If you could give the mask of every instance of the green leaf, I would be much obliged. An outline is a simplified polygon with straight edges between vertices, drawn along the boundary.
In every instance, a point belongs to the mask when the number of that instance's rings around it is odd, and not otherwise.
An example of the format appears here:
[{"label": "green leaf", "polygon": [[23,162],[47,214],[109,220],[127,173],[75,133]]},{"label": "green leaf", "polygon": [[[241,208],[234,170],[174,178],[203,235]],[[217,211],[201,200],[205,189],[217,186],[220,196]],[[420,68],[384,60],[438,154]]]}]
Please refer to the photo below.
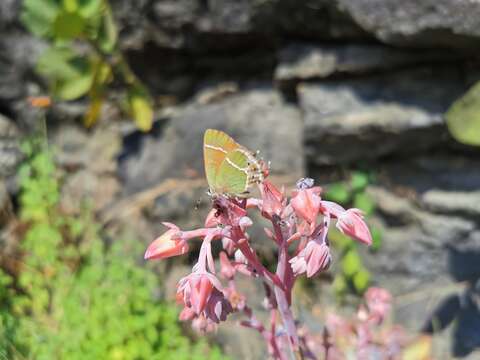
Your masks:
[{"label": "green leaf", "polygon": [[22,22],[27,28],[31,32],[35,35],[42,37],[46,37],[52,34],[53,23],[60,9],[57,2],[54,0],[23,0],[23,6],[20,18]]},{"label": "green leaf", "polygon": [[53,27],[55,36],[59,39],[64,40],[70,40],[80,36],[83,32],[86,24],[84,18],[77,13],[73,12],[61,11],[57,16],[54,23]]},{"label": "green leaf", "polygon": [[379,250],[382,244],[382,237],[383,237],[382,233],[380,229],[376,227],[371,227],[372,240],[372,244],[370,248],[371,251],[375,252]]},{"label": "green leaf", "polygon": [[89,94],[90,102],[89,107],[84,117],[84,124],[86,127],[90,127],[94,125],[99,118],[104,101],[105,95],[105,90],[107,85],[111,80],[112,74],[111,67],[106,63],[99,61],[95,66],[95,74],[92,85],[90,89]]},{"label": "green leaf", "polygon": [[128,96],[128,101],[129,109],[134,120],[138,128],[143,131],[148,131],[151,129],[153,121],[153,111],[152,104],[151,100],[146,91],[138,87],[130,90]]},{"label": "green leaf", "polygon": [[63,0],[63,7],[67,12],[71,12],[72,13],[77,11],[78,7],[78,5],[77,0]]},{"label": "green leaf", "polygon": [[62,81],[58,81],[55,85],[53,91],[54,95],[64,100],[73,100],[81,97],[87,94],[91,87],[93,79],[93,75],[91,72],[87,72],[75,78],[70,78]]},{"label": "green leaf", "polygon": [[334,290],[337,295],[341,295],[345,293],[348,289],[348,285],[345,278],[342,276],[336,276],[333,282],[333,286]]},{"label": "green leaf", "polygon": [[348,251],[342,259],[342,267],[343,273],[347,276],[351,278],[352,277],[362,268],[361,260],[357,252],[358,251],[352,249],[352,250]]},{"label": "green leaf", "polygon": [[341,182],[337,182],[328,186],[325,196],[327,199],[341,204],[347,204],[350,199],[351,194],[348,188],[345,184]]},{"label": "green leaf", "polygon": [[356,273],[353,278],[353,283],[355,290],[359,293],[363,293],[367,288],[370,282],[370,274],[367,270],[363,269],[362,269]]},{"label": "green leaf", "polygon": [[351,178],[350,183],[352,190],[357,191],[361,191],[366,188],[367,185],[368,187],[369,182],[369,178],[368,174],[361,172],[354,172]]},{"label": "green leaf", "polygon": [[372,215],[375,209],[375,203],[373,199],[369,195],[364,192],[360,192],[362,193],[359,193],[354,196],[353,205],[356,208],[363,210],[364,212],[367,216]]},{"label": "green leaf", "polygon": [[64,100],[72,100],[80,97],[84,95],[88,92],[92,85],[94,73],[92,64],[84,57],[76,56],[72,49],[61,47],[52,47],[45,52],[40,58],[37,67],[38,72],[43,75],[49,80],[51,87],[54,96]]},{"label": "green leaf", "polygon": [[97,15],[101,10],[102,4],[102,0],[78,0],[78,11],[84,18],[88,19]]},{"label": "green leaf", "polygon": [[329,236],[328,236],[330,240],[335,247],[336,248],[343,252],[345,252],[349,249],[355,246],[355,244],[353,240],[349,237],[340,232],[337,228],[332,228],[329,232]]},{"label": "green leaf", "polygon": [[456,140],[467,145],[480,146],[480,82],[478,82],[472,87],[471,87],[465,95],[453,103],[453,104],[446,113],[446,120],[449,131]]},{"label": "green leaf", "polygon": [[78,74],[75,68],[71,66],[70,62],[75,56],[74,52],[70,48],[60,47],[51,47],[44,52],[43,52],[39,58],[37,65],[37,71],[42,75],[48,78],[65,78],[74,77],[78,75]]},{"label": "green leaf", "polygon": [[98,42],[100,47],[103,51],[107,53],[111,53],[114,49],[116,45],[118,36],[116,26],[111,9],[107,6],[104,11],[101,24],[99,31],[98,38]]}]

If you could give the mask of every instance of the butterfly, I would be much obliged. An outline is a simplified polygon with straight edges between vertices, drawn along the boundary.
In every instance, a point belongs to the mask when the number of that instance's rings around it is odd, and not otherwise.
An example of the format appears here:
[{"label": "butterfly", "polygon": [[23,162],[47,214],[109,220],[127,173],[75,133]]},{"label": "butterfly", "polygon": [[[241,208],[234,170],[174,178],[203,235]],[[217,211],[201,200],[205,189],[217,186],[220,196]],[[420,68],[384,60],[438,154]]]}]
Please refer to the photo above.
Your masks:
[{"label": "butterfly", "polygon": [[253,153],[239,144],[232,138],[224,132],[213,129],[206,129],[204,136],[204,144],[203,146],[205,171],[211,195],[217,195],[221,194],[235,197],[245,197],[248,193],[249,187],[256,183],[261,183],[268,174],[268,166]]}]

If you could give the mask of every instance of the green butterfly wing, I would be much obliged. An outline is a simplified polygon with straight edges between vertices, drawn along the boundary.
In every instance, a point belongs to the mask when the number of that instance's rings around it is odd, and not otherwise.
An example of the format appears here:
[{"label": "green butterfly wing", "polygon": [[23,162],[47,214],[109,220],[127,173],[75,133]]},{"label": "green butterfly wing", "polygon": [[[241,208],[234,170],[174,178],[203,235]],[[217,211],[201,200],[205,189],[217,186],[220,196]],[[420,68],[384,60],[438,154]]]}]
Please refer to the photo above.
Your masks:
[{"label": "green butterfly wing", "polygon": [[215,187],[219,192],[232,195],[240,195],[248,190],[248,158],[244,149],[240,148],[241,149],[235,149],[227,153],[227,154],[220,166],[215,180]]}]

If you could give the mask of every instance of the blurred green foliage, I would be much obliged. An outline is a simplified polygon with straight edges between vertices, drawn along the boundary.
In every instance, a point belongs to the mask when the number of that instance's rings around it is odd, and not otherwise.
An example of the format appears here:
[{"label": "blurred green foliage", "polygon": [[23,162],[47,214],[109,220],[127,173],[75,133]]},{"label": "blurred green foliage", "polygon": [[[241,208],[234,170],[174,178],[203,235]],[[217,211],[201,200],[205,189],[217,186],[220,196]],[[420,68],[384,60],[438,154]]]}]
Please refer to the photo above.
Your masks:
[{"label": "blurred green foliage", "polygon": [[[333,245],[338,249],[341,255],[340,264],[340,271],[335,278],[334,283],[334,287],[337,294],[340,298],[348,291],[353,291],[354,293],[361,294],[367,289],[370,283],[371,276],[368,270],[364,266],[358,253],[357,242],[342,234],[336,229],[332,229],[329,236]],[[375,201],[366,193],[366,188],[373,180],[372,176],[363,172],[357,171],[352,173],[349,181],[337,182],[330,185],[324,195],[325,199],[334,201],[345,207],[353,207],[361,209],[365,214],[367,218],[375,212]],[[376,251],[380,248],[382,239],[381,231],[378,228],[370,226],[373,241],[370,251]]]},{"label": "blurred green foliage", "polygon": [[26,228],[20,244],[23,257],[17,274],[9,274],[5,271],[0,270],[0,358],[19,359],[216,359],[223,358],[218,349],[210,348],[204,340],[194,343],[182,334],[177,318],[177,308],[153,300],[153,295],[157,281],[153,272],[135,263],[142,258],[142,246],[139,242],[113,239],[108,247],[102,239],[102,230],[87,205],[83,205],[80,216],[73,217],[63,214],[59,208],[60,188],[56,170],[50,152],[37,144],[28,143],[23,146],[28,158],[19,171],[21,193],[19,201],[20,209],[20,221]]},{"label": "blurred green foliage", "polygon": [[450,132],[456,140],[467,145],[480,146],[480,82],[478,82],[464,95],[450,107],[446,114],[447,125]]},{"label": "blurred green foliage", "polygon": [[24,25],[35,35],[45,39],[50,43],[50,47],[38,58],[37,71],[48,80],[52,94],[58,100],[74,100],[88,95],[90,102],[89,108],[84,118],[85,126],[92,126],[98,119],[102,106],[108,95],[108,89],[116,79],[123,83],[125,92],[122,104],[126,111],[134,120],[140,130],[149,131],[152,125],[153,117],[152,98],[144,86],[131,70],[118,46],[118,32],[108,0],[24,0],[21,18]]}]

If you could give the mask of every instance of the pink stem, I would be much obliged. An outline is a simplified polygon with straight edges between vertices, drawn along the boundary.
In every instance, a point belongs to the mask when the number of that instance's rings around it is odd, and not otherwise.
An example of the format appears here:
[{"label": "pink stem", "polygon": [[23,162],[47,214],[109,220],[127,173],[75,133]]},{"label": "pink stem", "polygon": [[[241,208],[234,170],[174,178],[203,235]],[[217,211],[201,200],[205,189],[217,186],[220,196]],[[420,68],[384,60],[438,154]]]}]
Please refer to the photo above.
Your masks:
[{"label": "pink stem", "polygon": [[274,288],[274,292],[277,304],[278,310],[281,316],[284,327],[288,337],[288,341],[291,359],[295,359],[295,354],[299,352],[299,342],[296,325],[290,308],[291,296],[291,292],[294,281],[293,273],[288,261],[288,244],[282,233],[281,228],[277,219],[272,219],[272,223],[280,245],[276,275],[281,279],[284,285],[284,289],[276,286]]}]

